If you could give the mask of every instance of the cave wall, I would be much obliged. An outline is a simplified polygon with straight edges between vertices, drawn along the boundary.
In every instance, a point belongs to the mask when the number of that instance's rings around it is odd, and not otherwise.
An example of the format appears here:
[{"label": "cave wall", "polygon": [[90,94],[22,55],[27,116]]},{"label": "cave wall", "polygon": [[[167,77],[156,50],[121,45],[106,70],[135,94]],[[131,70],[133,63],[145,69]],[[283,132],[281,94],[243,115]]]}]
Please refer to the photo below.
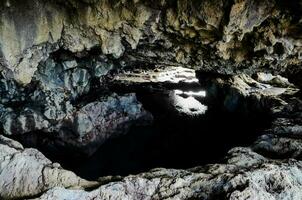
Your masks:
[{"label": "cave wall", "polygon": [[90,155],[102,143],[113,135],[126,133],[131,124],[152,121],[150,114],[143,107],[134,94],[115,95],[108,87],[107,77],[114,71],[141,68],[149,69],[159,67],[176,66],[194,69],[207,78],[223,75],[254,75],[258,72],[269,72],[276,75],[283,75],[298,86],[301,86],[301,43],[300,2],[285,3],[281,1],[272,1],[244,0],[240,1],[222,0],[213,1],[209,0],[200,1],[177,0],[135,1],[117,0],[113,1],[47,0],[28,1],[7,0],[0,3],[1,14],[0,35],[0,133],[7,135],[16,135],[36,132],[51,134],[58,137],[61,146],[70,145],[74,148],[80,148]]},{"label": "cave wall", "polygon": [[[301,3],[297,1],[285,2],[276,0],[272,1],[246,0],[219,0],[215,1],[207,0],[201,1],[177,0],[157,0],[152,2],[139,0],[117,0],[113,1],[105,0],[100,1],[94,0],[66,0],[41,0],[33,1],[25,0],[21,2],[14,0],[1,1],[0,46],[0,61],[2,73],[5,79],[12,79],[23,85],[30,83],[40,62],[47,59],[51,53],[59,49],[64,49],[82,57],[84,52],[96,47],[102,49],[100,53],[120,62],[122,66],[132,66],[177,65],[218,73],[229,74],[245,72],[252,73],[257,70],[264,71],[270,71],[276,74],[282,73],[289,77],[300,72],[301,30],[300,17]],[[293,77],[293,81],[299,82]]]},{"label": "cave wall", "polygon": [[[301,1],[262,0],[61,0],[2,0],[0,4],[0,169],[0,199],[17,199],[26,198],[49,199],[108,199],[112,198],[149,199],[246,199],[250,198],[267,199],[301,199],[302,181],[302,107],[301,94],[295,86],[302,87],[301,44]],[[75,155],[79,152],[91,155],[109,138],[127,133],[132,125],[152,123],[152,116],[137,98],[135,93],[117,94],[110,90],[107,80],[111,76],[111,72],[126,69],[178,66],[198,70],[199,81],[206,83],[207,96],[220,101],[221,105],[229,111],[268,111],[273,120],[270,128],[256,135],[261,135],[250,147],[236,147],[230,150],[223,163],[200,166],[188,170],[165,169],[157,169],[144,173],[123,178],[118,176],[103,177],[95,181],[86,181],[49,160],[36,149],[23,147],[20,143],[5,137],[39,143],[49,149],[64,152],[68,149]],[[247,136],[242,131],[242,139]]]}]

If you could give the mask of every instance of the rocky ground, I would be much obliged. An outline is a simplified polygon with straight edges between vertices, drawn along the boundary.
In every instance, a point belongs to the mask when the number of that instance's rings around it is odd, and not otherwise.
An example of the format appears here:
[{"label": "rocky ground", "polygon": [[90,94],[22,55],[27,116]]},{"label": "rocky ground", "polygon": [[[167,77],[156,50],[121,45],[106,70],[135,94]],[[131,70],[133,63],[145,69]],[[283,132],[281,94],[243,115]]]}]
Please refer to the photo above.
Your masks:
[{"label": "rocky ground", "polygon": [[[55,198],[62,199],[77,199],[81,198],[86,199],[92,199],[96,198],[103,199],[207,199],[298,199],[302,197],[301,191],[302,177],[301,171],[302,164],[299,160],[300,150],[301,145],[299,136],[302,127],[298,125],[301,117],[301,100],[293,95],[293,91],[285,91],[281,94],[277,90],[277,96],[272,95],[274,92],[267,94],[267,89],[251,87],[247,85],[237,84],[242,88],[235,91],[248,98],[252,98],[254,103],[262,104],[260,100],[279,102],[272,110],[274,118],[272,127],[264,132],[250,147],[238,147],[231,149],[226,157],[225,164],[212,164],[185,170],[161,169],[155,169],[149,172],[130,176],[124,178],[109,177],[105,179],[107,183],[92,191],[72,190],[59,187],[50,190],[37,199],[51,199]],[[242,79],[234,78],[235,82],[239,81],[244,83]],[[258,96],[258,100],[254,99]]]},{"label": "rocky ground", "polygon": [[[301,159],[302,143],[302,96],[299,90],[302,86],[301,49],[302,28],[301,23],[302,3],[298,1],[262,0],[206,0],[202,1],[176,0],[156,0],[151,2],[140,0],[44,0],[28,1],[6,0],[0,2],[0,188],[0,199],[298,199],[302,199],[302,164]],[[167,99],[177,99],[168,103],[179,114],[194,117],[204,114],[208,108],[200,102],[200,97],[207,96],[205,103],[211,103],[221,110],[241,116],[267,114],[272,120],[270,127],[258,133],[259,137],[247,147],[235,147],[230,149],[223,162],[213,163],[188,169],[157,169],[134,175],[101,177],[97,180],[87,181],[50,160],[36,149],[24,147],[21,143],[26,143],[33,147],[38,146],[42,139],[49,150],[57,149],[89,156],[108,140],[126,134],[133,125],[147,125],[152,123],[154,117],[144,107],[137,96],[137,92],[143,90],[154,92],[159,89],[167,92]]]}]

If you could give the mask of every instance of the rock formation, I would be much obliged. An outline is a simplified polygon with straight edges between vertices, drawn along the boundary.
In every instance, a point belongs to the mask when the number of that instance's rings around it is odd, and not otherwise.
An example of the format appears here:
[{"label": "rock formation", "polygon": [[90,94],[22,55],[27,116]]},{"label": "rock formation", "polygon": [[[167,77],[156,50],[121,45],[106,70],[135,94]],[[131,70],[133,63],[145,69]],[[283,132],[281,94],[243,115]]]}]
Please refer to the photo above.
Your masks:
[{"label": "rock formation", "polygon": [[1,188],[0,197],[4,199],[10,199],[32,197],[40,194],[51,188],[58,186],[69,188],[92,187],[98,184],[97,182],[89,182],[78,177],[72,172],[62,169],[58,163],[53,163],[49,160],[41,153],[34,149],[24,149],[20,143],[1,136],[0,139],[0,158],[1,162],[0,169],[0,182]]},{"label": "rock formation", "polygon": [[[300,89],[302,85],[302,39],[302,2],[295,0],[286,2],[279,0],[156,0],[152,1],[136,0],[44,0],[30,1],[5,0],[0,2],[0,188],[0,198],[7,199],[231,199],[302,199],[302,165],[301,161],[302,147],[302,102]],[[267,113],[272,120],[270,127],[259,133],[259,138],[247,147],[234,147],[219,164],[211,163],[189,169],[166,169],[162,168],[124,177],[116,176],[101,177],[94,181],[88,181],[52,162],[36,149],[24,147],[17,141],[26,138],[33,147],[37,141],[29,136],[33,133],[45,138],[50,148],[61,147],[88,155],[92,154],[109,139],[126,134],[134,125],[152,124],[153,116],[143,105],[135,92],[139,90],[168,90],[168,96],[174,95],[181,101],[190,98],[195,106],[183,106],[173,103],[177,114],[188,115],[193,118],[204,113],[206,109],[192,93],[179,92],[179,88],[205,88],[208,101],[226,112],[244,115]]]}]

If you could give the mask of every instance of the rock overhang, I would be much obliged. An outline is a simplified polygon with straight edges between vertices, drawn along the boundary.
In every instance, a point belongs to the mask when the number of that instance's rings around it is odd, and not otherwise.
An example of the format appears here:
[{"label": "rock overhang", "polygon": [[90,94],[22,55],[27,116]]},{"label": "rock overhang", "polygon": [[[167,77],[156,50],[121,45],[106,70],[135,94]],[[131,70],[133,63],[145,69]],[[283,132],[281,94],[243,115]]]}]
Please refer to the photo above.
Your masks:
[{"label": "rock overhang", "polygon": [[[130,124],[148,115],[132,94],[122,95],[108,94],[106,80],[116,72],[123,74],[125,69],[132,71],[139,68],[158,71],[168,66],[190,68],[200,74],[199,79],[208,88],[207,97],[218,100],[224,108],[232,112],[269,110],[273,123],[249,148],[233,148],[228,155],[226,164],[218,164],[187,170],[177,170],[161,169],[124,178],[108,178],[109,182],[117,181],[91,192],[77,191],[54,187],[40,198],[57,197],[76,193],[82,197],[107,197],[113,194],[110,187],[118,187],[118,194],[127,197],[138,197],[136,191],[141,191],[140,198],[187,197],[211,198],[226,196],[236,199],[242,199],[251,194],[269,199],[290,196],[299,198],[301,185],[299,181],[301,165],[300,161],[301,155],[301,95],[297,96],[297,87],[301,87],[301,3],[297,1],[285,2],[278,0],[273,1],[233,0],[201,1],[177,0],[165,1],[119,0],[115,1],[103,0],[49,0],[26,1],[7,0],[0,3],[0,54],[1,88],[0,121],[7,132],[29,133],[29,130],[47,131],[61,130],[61,137],[72,129],[82,137],[75,145],[88,141],[96,135],[90,127],[112,127],[109,123],[117,121],[122,125],[116,128],[126,130]],[[39,162],[46,160],[37,150],[24,150],[20,145],[1,137],[0,142],[4,146],[0,152],[0,160],[6,152],[8,146],[21,158],[18,162],[25,156],[38,157],[38,167],[44,167]],[[0,190],[0,198],[4,195],[15,198],[18,194],[9,191],[10,186],[18,191],[23,185],[9,185],[8,190]],[[22,197],[39,195],[38,191],[24,191]],[[63,180],[55,180],[50,186],[65,187]],[[47,161],[52,170],[62,173],[59,166]],[[90,120],[95,112],[104,114],[97,120]],[[42,184],[37,186],[43,192],[50,187]],[[182,98],[186,98],[187,94],[174,91]],[[124,194],[122,188],[130,188],[130,193]],[[73,183],[72,187],[78,187],[82,184]],[[72,174],[75,183],[79,178]],[[147,79],[152,79],[152,71]],[[193,82],[188,87],[196,87]],[[39,179],[40,173],[33,177]],[[30,176],[23,179],[30,181]],[[13,171],[20,169],[8,168]],[[183,70],[184,75],[189,73]]]},{"label": "rock overhang", "polygon": [[296,14],[291,7],[280,7],[279,3],[274,1],[255,2],[250,0],[237,2],[217,0],[196,2],[186,1],[157,1],[151,4],[144,1],[58,1],[25,1],[21,4],[16,1],[2,1],[1,48],[1,63],[4,74],[20,83],[25,85],[30,83],[40,62],[48,58],[50,54],[60,48],[65,49],[77,54],[97,46],[101,48],[101,54],[109,55],[129,66],[144,65],[176,65],[224,74],[237,74],[242,72],[259,71],[268,71],[278,74],[285,74],[290,77],[294,76],[291,65],[300,66],[300,43],[299,34],[300,26]]}]

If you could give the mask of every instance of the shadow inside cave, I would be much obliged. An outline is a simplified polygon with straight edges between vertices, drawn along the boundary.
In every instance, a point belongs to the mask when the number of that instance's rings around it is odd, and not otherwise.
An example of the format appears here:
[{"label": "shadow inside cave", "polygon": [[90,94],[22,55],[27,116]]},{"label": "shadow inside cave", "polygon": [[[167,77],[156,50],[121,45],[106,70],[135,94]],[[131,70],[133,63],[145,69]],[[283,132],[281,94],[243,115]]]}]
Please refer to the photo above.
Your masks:
[{"label": "shadow inside cave", "polygon": [[[115,80],[108,89],[118,94],[135,93],[138,99],[143,105],[145,109],[152,113],[154,119],[153,124],[146,126],[139,125],[133,126],[127,134],[109,139],[91,156],[84,156],[76,149],[67,147],[62,143],[56,144],[55,134],[38,132],[13,137],[27,147],[34,147],[41,151],[44,155],[54,162],[60,163],[63,168],[73,171],[81,177],[90,180],[95,180],[102,176],[135,174],[159,167],[183,169],[213,163],[222,162],[228,151],[234,147],[251,145],[262,132],[271,125],[270,115],[265,111],[229,112],[224,109],[223,97],[210,97],[195,77],[195,71],[184,69],[174,68],[167,72],[152,72],[147,82],[144,76],[119,76],[125,83]],[[94,90],[91,94],[87,94],[81,101],[89,101],[97,96]],[[158,80],[152,80],[153,76],[159,76]],[[164,82],[167,80],[175,80],[175,82]]]},{"label": "shadow inside cave", "polygon": [[[207,105],[201,114],[188,114],[175,110],[171,104],[171,93],[153,92],[137,92],[137,97],[143,104],[145,108],[153,114],[154,118],[154,124],[147,126],[136,126],[131,128],[130,132],[122,136],[110,139],[106,142],[90,157],[79,157],[63,151],[52,151],[41,143],[37,148],[53,161],[58,162],[66,169],[73,171],[78,175],[89,180],[96,180],[98,177],[110,175],[123,175],[135,174],[159,167],[184,169],[206,164],[222,162],[225,155],[232,147],[241,146],[247,146],[251,144],[261,132],[265,128],[270,124],[269,116],[262,114],[253,114],[244,116],[233,113],[226,112],[214,105]],[[204,97],[196,98],[199,102],[203,102]],[[189,109],[189,111],[196,112],[196,109]],[[189,98],[184,96],[183,99]]]}]

